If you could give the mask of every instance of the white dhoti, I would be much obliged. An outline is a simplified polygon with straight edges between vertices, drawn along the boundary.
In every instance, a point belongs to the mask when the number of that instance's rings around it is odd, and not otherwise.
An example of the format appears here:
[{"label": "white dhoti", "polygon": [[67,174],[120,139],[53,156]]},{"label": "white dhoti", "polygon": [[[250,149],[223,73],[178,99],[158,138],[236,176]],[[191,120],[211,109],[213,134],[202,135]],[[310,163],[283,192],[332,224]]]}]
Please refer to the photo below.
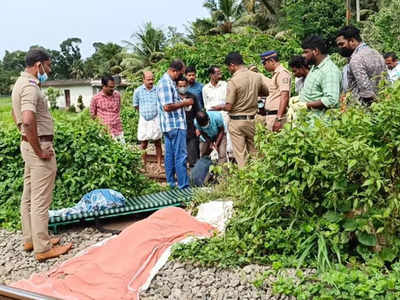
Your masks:
[{"label": "white dhoti", "polygon": [[162,136],[162,133],[160,128],[160,124],[159,117],[157,116],[153,119],[148,121],[146,120],[140,115],[139,119],[138,130],[138,140],[141,141],[153,141],[160,140]]},{"label": "white dhoti", "polygon": [[230,119],[228,113],[225,111],[223,111],[221,112],[224,120],[226,131],[227,141],[227,145],[226,150],[227,148],[227,153],[233,153],[233,149],[231,140],[230,135],[228,131],[228,128]]}]

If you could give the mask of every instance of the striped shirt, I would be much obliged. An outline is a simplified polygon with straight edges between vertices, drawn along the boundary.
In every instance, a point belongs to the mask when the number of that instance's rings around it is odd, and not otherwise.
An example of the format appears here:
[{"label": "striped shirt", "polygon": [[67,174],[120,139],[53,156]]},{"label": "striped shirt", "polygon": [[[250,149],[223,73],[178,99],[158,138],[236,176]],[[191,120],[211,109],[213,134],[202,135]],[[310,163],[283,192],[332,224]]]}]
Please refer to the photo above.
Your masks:
[{"label": "striped shirt", "polygon": [[171,78],[168,73],[165,73],[158,83],[156,90],[157,90],[158,104],[158,110],[160,118],[160,126],[163,133],[168,132],[175,129],[179,129],[186,130],[186,121],[184,108],[180,108],[174,111],[166,112],[163,108],[163,106],[168,104],[177,103],[181,101],[175,83]]},{"label": "striped shirt", "polygon": [[[312,102],[321,100],[323,104],[326,108],[333,108],[338,107],[341,88],[342,73],[339,69],[328,56],[317,66],[315,64],[311,69],[305,80],[304,85],[300,93],[300,100],[306,102]],[[323,110],[316,109],[312,111],[316,115],[321,115],[325,112]]]},{"label": "striped shirt", "polygon": [[139,112],[142,117],[147,121],[153,120],[158,114],[158,104],[157,91],[155,86],[150,90],[147,89],[144,84],[135,90],[133,97],[133,106],[139,107]]}]

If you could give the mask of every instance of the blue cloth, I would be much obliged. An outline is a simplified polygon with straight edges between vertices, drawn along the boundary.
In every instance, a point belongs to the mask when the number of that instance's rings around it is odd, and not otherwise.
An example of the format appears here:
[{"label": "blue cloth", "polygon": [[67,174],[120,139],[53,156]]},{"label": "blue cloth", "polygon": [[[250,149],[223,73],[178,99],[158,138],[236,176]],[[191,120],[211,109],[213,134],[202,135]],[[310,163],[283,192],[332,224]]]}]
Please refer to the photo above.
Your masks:
[{"label": "blue cloth", "polygon": [[125,197],[120,193],[116,191],[109,189],[98,189],[84,195],[78,203],[74,206],[70,208],[66,208],[58,210],[49,210],[49,217],[65,217],[77,214],[89,213],[102,210],[107,209],[124,206],[126,201]]},{"label": "blue cloth", "polygon": [[164,134],[165,142],[165,167],[167,183],[168,183],[172,189],[176,186],[175,175],[176,175],[178,183],[178,188],[182,189],[189,186],[189,179],[186,166],[187,161],[187,157],[186,130],[175,129],[169,131]]},{"label": "blue cloth", "polygon": [[208,112],[207,112],[209,119],[209,123],[208,127],[201,127],[197,122],[197,120],[194,121],[195,127],[202,132],[203,132],[208,135],[208,136],[212,141],[216,140],[217,137],[219,132],[219,128],[223,127],[226,132],[226,128],[222,114],[218,111],[210,111]]},{"label": "blue cloth", "polygon": [[181,102],[179,96],[176,86],[176,84],[166,72],[158,83],[157,88],[157,93],[159,109],[158,110],[160,119],[160,123],[161,131],[165,133],[175,129],[187,130],[186,121],[184,107],[173,111],[168,112],[164,111],[163,106],[169,104]]},{"label": "blue cloth", "polygon": [[202,109],[204,108],[204,103],[202,94],[203,84],[199,83],[200,82],[195,81],[195,83],[189,87],[187,92],[188,92],[195,95],[198,105],[199,108]]},{"label": "blue cloth", "polygon": [[138,105],[140,115],[147,121],[153,120],[157,116],[158,112],[158,104],[157,91],[155,86],[150,91],[143,85],[142,85],[136,89],[135,89],[133,97],[133,106],[137,107]]}]

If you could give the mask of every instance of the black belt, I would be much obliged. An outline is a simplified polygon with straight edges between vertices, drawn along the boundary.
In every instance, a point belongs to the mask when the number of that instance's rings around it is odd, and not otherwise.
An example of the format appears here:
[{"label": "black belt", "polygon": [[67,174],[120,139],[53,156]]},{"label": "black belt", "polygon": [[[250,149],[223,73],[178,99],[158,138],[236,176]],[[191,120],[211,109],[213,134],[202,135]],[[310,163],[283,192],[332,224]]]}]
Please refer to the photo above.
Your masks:
[{"label": "black belt", "polygon": [[[39,136],[39,141],[44,142],[52,142],[54,137],[53,135],[42,135],[44,136]],[[26,136],[21,136],[21,139],[24,141],[28,142],[28,140]]]},{"label": "black belt", "polygon": [[277,115],[278,114],[278,110],[266,110],[266,115]]},{"label": "black belt", "polygon": [[235,120],[253,120],[255,119],[255,115],[239,115],[237,116],[230,116],[230,119]]}]

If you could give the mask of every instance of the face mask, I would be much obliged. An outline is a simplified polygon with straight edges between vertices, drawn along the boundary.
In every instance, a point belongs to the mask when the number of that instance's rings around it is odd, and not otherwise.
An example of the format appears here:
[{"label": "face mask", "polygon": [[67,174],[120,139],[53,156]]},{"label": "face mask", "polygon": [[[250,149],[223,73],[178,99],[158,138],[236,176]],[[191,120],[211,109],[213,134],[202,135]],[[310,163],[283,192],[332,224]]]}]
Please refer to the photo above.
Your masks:
[{"label": "face mask", "polygon": [[41,68],[42,66],[44,72],[42,75],[38,70],[37,76],[40,83],[41,83],[45,82],[48,78],[48,76],[44,69],[43,65],[41,63]]},{"label": "face mask", "polygon": [[187,92],[188,88],[186,87],[180,87],[179,86],[178,91],[180,94],[185,94]]},{"label": "face mask", "polygon": [[346,48],[340,48],[339,50],[339,54],[344,57],[350,57],[354,51],[354,50]]}]

